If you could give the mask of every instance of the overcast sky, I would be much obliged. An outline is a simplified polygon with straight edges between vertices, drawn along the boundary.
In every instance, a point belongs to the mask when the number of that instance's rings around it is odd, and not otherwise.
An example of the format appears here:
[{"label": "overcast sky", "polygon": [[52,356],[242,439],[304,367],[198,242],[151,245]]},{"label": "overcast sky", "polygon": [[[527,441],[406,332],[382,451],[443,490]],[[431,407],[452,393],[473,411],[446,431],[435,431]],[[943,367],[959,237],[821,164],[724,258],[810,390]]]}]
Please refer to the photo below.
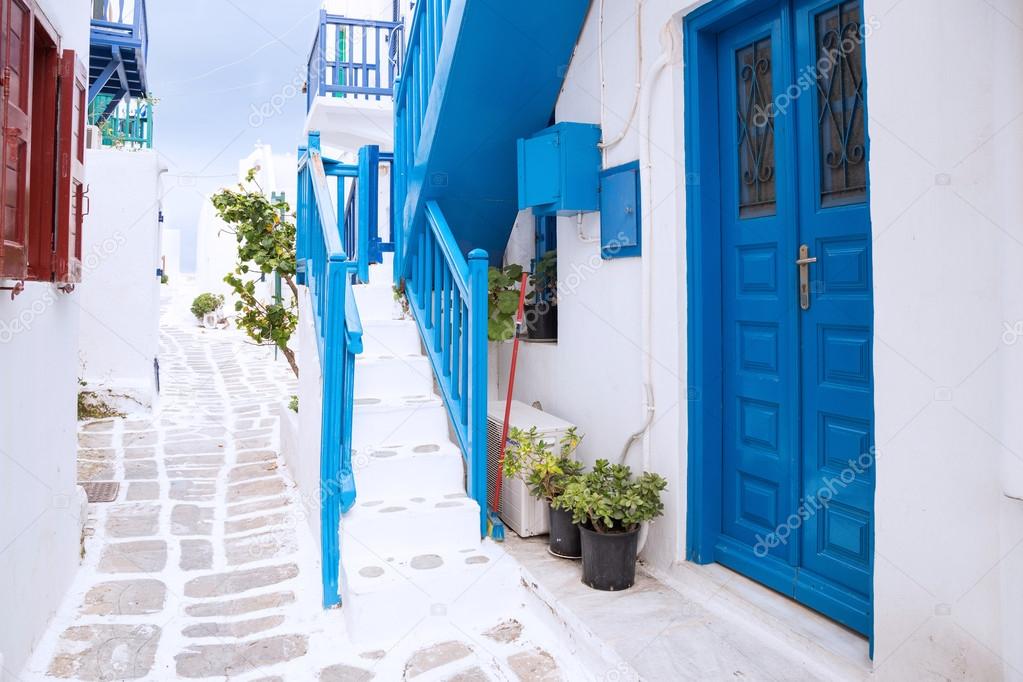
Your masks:
[{"label": "overcast sky", "polygon": [[308,57],[317,28],[319,0],[147,0],[150,45],[147,65],[150,88],[156,99],[154,146],[170,169],[165,178],[165,227],[182,230],[182,268],[191,271],[194,261],[195,230],[202,201],[218,188],[235,182],[238,160],[248,155],[257,141],[271,144],[275,153],[293,152],[300,143],[306,109],[305,96],[300,93]]}]

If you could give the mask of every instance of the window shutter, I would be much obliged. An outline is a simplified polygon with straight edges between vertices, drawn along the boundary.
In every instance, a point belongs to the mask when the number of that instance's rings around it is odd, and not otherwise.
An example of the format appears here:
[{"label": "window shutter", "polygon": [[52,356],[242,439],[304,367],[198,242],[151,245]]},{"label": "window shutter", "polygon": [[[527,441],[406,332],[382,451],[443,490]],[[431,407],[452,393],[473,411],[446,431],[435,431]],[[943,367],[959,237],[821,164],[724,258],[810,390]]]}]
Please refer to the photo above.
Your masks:
[{"label": "window shutter", "polygon": [[2,46],[0,50],[0,76],[2,88],[3,125],[0,158],[0,258],[0,278],[24,279],[27,274],[27,245],[29,222],[29,170],[31,127],[31,93],[34,26],[31,6],[22,0],[0,0],[2,8]]},{"label": "window shutter", "polygon": [[54,266],[55,281],[62,283],[76,283],[81,281],[82,274],[81,261],[82,251],[81,247],[85,191],[84,183],[85,133],[87,106],[88,78],[85,66],[72,50],[64,50],[61,64],[59,119],[59,154],[57,196],[57,233]]}]

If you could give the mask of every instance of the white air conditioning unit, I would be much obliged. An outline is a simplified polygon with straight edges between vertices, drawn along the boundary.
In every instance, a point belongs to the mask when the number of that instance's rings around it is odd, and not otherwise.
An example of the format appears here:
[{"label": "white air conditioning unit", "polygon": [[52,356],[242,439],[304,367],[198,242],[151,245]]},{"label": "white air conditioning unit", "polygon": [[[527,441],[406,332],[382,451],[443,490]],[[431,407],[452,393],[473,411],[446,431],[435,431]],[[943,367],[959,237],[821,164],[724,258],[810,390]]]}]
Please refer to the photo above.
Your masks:
[{"label": "white air conditioning unit", "polygon": [[[535,500],[522,480],[503,477],[499,514],[505,524],[523,538],[549,532],[549,523],[545,501]],[[535,426],[541,439],[552,444],[555,451],[562,437],[573,425],[519,401],[511,401],[509,433],[514,427],[527,431]],[[500,457],[500,443],[506,405],[505,401],[490,401],[488,408],[487,443],[488,500],[492,500],[495,490]]]},{"label": "white air conditioning unit", "polygon": [[90,125],[86,127],[86,149],[101,149],[103,146],[103,138],[101,129],[98,126]]}]

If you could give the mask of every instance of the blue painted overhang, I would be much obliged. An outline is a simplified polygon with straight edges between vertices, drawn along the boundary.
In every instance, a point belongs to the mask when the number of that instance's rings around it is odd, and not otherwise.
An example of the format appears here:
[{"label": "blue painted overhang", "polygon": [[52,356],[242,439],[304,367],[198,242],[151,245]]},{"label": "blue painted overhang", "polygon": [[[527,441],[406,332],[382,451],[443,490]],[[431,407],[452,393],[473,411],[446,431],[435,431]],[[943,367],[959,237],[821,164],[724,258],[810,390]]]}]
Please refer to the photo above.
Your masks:
[{"label": "blue painted overhang", "polygon": [[[409,185],[406,212],[422,206],[427,199],[437,199],[463,252],[476,248],[486,249],[494,263],[500,261],[517,214],[517,141],[548,126],[590,4],[590,0],[452,0],[434,84]],[[412,224],[408,213],[404,225]]]},{"label": "blue painted overhang", "polygon": [[146,61],[148,49],[148,29],[144,0],[135,0],[134,10],[129,23],[93,18],[91,23],[90,46],[90,101],[100,94],[110,95],[118,101],[123,97],[144,97],[148,95],[148,86],[146,74]]}]

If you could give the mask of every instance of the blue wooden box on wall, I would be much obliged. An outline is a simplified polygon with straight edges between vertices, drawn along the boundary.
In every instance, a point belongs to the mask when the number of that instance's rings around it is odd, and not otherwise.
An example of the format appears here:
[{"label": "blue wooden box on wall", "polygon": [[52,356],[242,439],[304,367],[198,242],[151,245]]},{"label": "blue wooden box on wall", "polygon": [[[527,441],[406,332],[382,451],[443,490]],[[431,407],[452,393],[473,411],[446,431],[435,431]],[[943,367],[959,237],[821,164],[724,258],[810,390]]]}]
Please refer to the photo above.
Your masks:
[{"label": "blue wooden box on wall", "polygon": [[642,222],[640,196],[640,171],[638,161],[634,161],[602,171],[600,175],[600,232],[601,256],[605,259],[632,257],[641,255],[641,228]]},{"label": "blue wooden box on wall", "polygon": [[530,137],[518,140],[518,178],[519,210],[532,208],[534,215],[571,215],[582,212],[599,210],[599,177],[601,166],[601,156],[598,146],[601,136],[600,127],[594,124],[563,122],[542,130]]}]

